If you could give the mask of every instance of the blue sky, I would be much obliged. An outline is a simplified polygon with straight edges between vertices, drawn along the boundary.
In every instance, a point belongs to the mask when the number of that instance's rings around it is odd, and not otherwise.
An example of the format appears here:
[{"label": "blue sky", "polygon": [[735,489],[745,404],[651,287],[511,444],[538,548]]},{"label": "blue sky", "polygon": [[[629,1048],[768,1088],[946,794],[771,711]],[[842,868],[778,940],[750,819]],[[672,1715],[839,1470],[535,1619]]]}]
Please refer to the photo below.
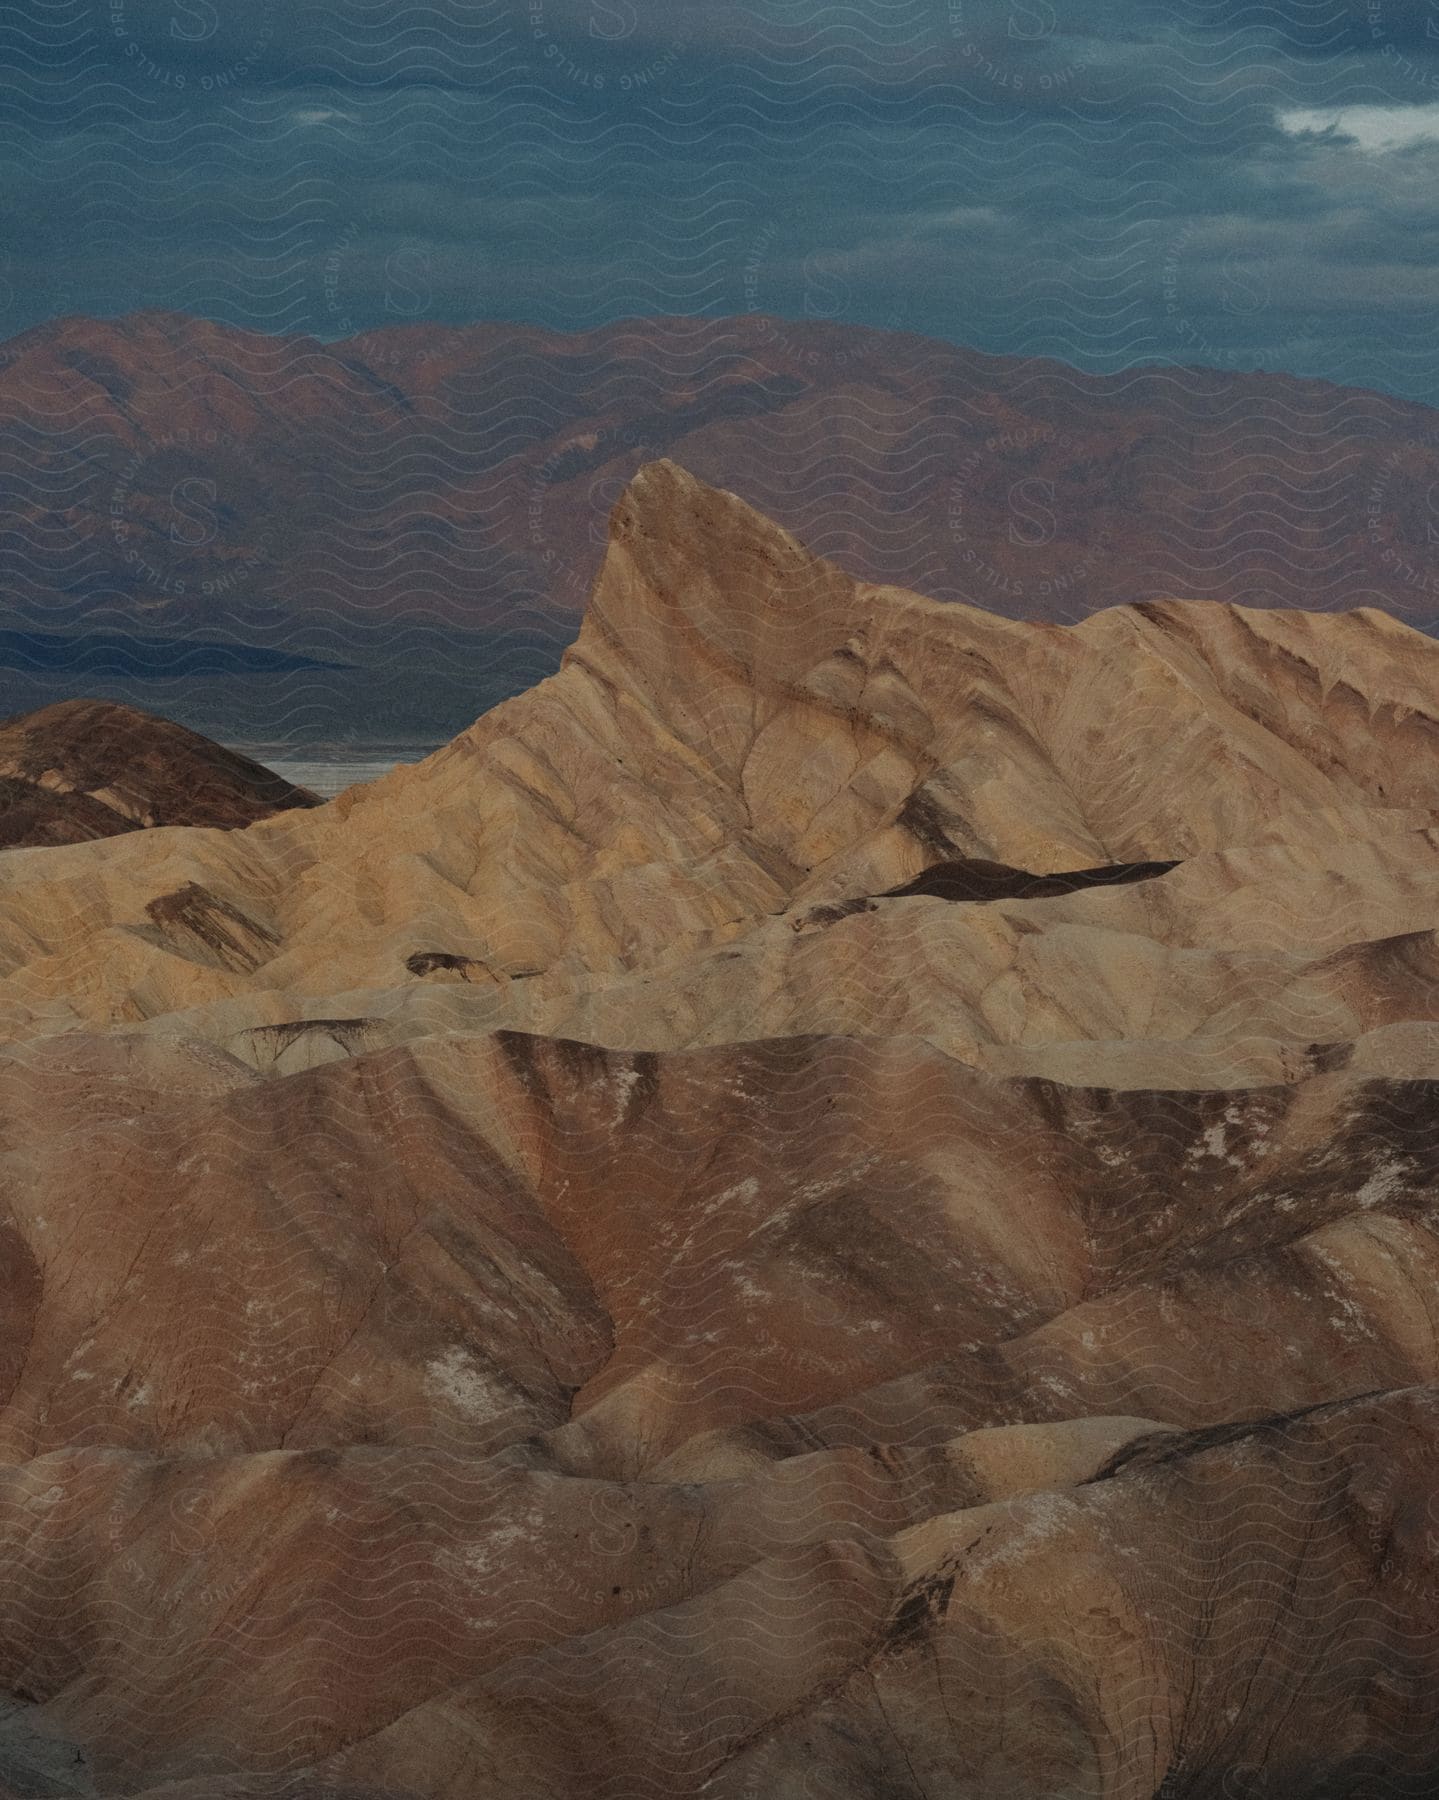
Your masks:
[{"label": "blue sky", "polygon": [[508,318],[571,330],[633,313],[762,311],[916,330],[993,351],[1053,355],[1093,370],[1159,360],[1281,369],[1438,400],[1439,0],[1290,0],[1285,7],[1220,0],[1142,6],[1130,0],[749,0],[29,0],[0,26],[7,120],[0,143],[0,332],[13,332],[55,313],[169,306],[250,326],[335,337],[380,324]]}]

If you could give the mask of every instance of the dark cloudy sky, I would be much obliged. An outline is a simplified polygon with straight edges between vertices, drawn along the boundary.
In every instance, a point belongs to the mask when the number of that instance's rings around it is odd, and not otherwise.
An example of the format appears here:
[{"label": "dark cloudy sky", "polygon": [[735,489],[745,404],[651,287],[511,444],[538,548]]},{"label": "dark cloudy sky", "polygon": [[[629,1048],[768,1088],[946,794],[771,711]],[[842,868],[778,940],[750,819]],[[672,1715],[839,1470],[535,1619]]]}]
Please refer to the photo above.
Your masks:
[{"label": "dark cloudy sky", "polygon": [[1102,371],[1149,359],[1292,370],[1438,400],[1439,0],[843,0],[20,0],[0,25],[5,104],[0,330],[11,332],[58,312],[174,307],[252,326],[336,337],[384,322],[510,318],[573,329],[631,313],[761,311],[909,328],[995,351],[1049,354]]}]

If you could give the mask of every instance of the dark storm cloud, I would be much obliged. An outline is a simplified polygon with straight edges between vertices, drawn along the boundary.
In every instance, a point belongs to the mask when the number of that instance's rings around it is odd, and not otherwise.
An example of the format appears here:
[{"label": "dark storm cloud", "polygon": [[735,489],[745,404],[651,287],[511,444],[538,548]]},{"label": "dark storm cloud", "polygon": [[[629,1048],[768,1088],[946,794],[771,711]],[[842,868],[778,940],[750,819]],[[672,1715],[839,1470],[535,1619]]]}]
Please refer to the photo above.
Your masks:
[{"label": "dark storm cloud", "polygon": [[1155,359],[1287,368],[1439,398],[1428,317],[1435,295],[1434,148],[1421,123],[1439,99],[1439,0],[1343,0],[1308,8],[1187,0],[1161,8],[1120,0],[858,0],[456,0],[394,9],[306,0],[66,0],[39,26],[0,25],[11,127],[0,155],[5,329],[61,311],[172,305],[258,326],[337,336],[381,322],[518,316],[568,328],[631,312],[753,310],[906,327],[1002,351],[1053,354],[1096,369]]}]

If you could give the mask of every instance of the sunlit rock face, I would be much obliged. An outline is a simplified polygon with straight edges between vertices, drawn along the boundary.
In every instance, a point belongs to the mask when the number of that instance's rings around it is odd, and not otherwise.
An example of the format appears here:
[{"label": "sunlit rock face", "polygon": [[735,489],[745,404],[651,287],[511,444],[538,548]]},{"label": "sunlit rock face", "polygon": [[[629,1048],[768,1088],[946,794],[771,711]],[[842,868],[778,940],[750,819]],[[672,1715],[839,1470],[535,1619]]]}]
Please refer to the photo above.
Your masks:
[{"label": "sunlit rock face", "polygon": [[232,831],[182,825],[0,855],[0,1791],[26,1795],[724,1800],[939,1797],[1250,1800],[1427,1793],[1439,1772],[1439,1389],[1435,1010],[1439,650],[1380,612],[1314,615],[1171,601],[1101,612],[1074,628],[1020,623],[851,579],[735,498],[659,462],[623,492],[582,634],[561,671],[412,769]]}]

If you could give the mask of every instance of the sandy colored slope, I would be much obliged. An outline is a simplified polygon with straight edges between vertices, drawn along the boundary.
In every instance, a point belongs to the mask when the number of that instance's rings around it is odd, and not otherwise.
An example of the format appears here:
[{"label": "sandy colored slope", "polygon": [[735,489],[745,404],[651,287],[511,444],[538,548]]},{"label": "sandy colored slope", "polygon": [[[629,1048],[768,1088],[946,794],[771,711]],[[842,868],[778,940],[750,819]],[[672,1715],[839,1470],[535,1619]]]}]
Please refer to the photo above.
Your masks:
[{"label": "sandy colored slope", "polygon": [[[759,1566],[709,1600],[514,1663],[477,1686],[409,1715],[340,1759],[335,1774],[451,1796],[528,1792],[804,1796],[901,1793],[1020,1797],[1064,1793],[1200,1795],[1341,1792],[1378,1767],[1395,1790],[1420,1789],[1433,1767],[1437,1732],[1423,1696],[1436,1668],[1428,1620],[1436,1589],[1421,1524],[1435,1443],[1433,1397],[1415,1392],[1206,1445],[1192,1441],[1090,1487],[936,1518],[900,1534],[885,1552],[844,1540]],[[643,1735],[627,1729],[637,1713],[653,1722]]]},{"label": "sandy colored slope", "polygon": [[1433,1613],[1439,1594],[1439,1065],[1435,647],[1376,613],[1313,618],[1179,603],[1099,614],[1073,630],[1015,623],[852,582],[735,500],[658,464],[626,493],[584,633],[562,672],[422,763],[326,806],[231,832],[171,828],[0,859],[0,1794],[254,1800],[590,1800],[1032,1800],[1310,1800],[1431,1790],[1439,1776]]},{"label": "sandy colored slope", "polygon": [[[195,1599],[151,1634],[143,1661],[128,1668],[131,1710],[106,1720],[130,1768],[164,1776],[177,1723],[222,1717],[230,1727],[191,1747],[191,1764],[211,1771],[157,1790],[174,1796],[333,1793],[473,1795],[884,1795],[912,1772],[917,1792],[1179,1794],[1341,1793],[1364,1777],[1422,1792],[1437,1746],[1424,1695],[1434,1676],[1432,1559],[1423,1524],[1436,1438],[1433,1392],[1416,1389],[1207,1435],[1145,1434],[1141,1421],[1115,1421],[1070,1468],[1082,1485],[986,1502],[965,1472],[965,1445],[925,1466],[809,1458],[784,1485],[623,1490],[414,1460],[358,1453],[337,1470],[312,1457],[251,1459],[260,1467],[136,1471],[121,1458],[88,1473],[95,1513],[68,1518],[68,1555],[54,1526],[30,1529],[28,1572],[76,1572],[188,1556],[211,1629],[185,1639]],[[94,1688],[28,1715],[32,1747],[106,1717],[105,1693]],[[81,1456],[26,1469],[4,1497],[7,1512],[88,1474]],[[92,1628],[106,1649],[124,1643],[126,1605],[153,1595],[113,1580],[96,1598]],[[276,1752],[349,1739],[307,1779],[259,1772]],[[234,1704],[247,1691],[269,1697],[289,1639],[285,1712]],[[562,1560],[578,1519],[591,1554],[583,1577],[567,1579]],[[502,1563],[531,1603],[496,1608]],[[306,1638],[296,1624],[316,1617],[328,1627]]]},{"label": "sandy colored slope", "polygon": [[[639,476],[616,513],[608,558],[579,643],[560,675],[489,715],[439,755],[322,809],[223,837],[193,831],[7,858],[0,872],[0,954],[10,1030],[29,1033],[81,1021],[138,1022],[247,994],[269,994],[264,1023],[315,1015],[321,996],[401,989],[440,960],[482,985],[519,982],[549,970],[560,985],[581,986],[746,933],[769,914],[886,891],[938,860],[977,855],[1036,871],[1288,845],[1307,866],[1245,897],[1250,943],[1271,944],[1287,908],[1348,910],[1344,861],[1395,838],[1423,883],[1439,751],[1430,696],[1439,649],[1377,612],[1314,618],[1200,605],[1123,608],[1071,629],[1018,623],[852,582],[737,501],[659,464]],[[1398,920],[1365,917],[1366,938],[1416,928],[1401,896]]]},{"label": "sandy colored slope", "polygon": [[[27,1703],[15,1767],[46,1740],[79,1746],[103,1793],[172,1777],[293,1768],[394,1723],[401,1749],[350,1756],[407,1791],[464,1794],[482,1766],[443,1751],[462,1688],[550,1645],[647,1614],[682,1684],[737,1678],[733,1641],[784,1644],[783,1679],[807,1706],[875,1646],[919,1578],[1014,1514],[933,1528],[913,1551],[875,1544],[963,1507],[1084,1480],[1137,1432],[1203,1426],[1436,1380],[1433,1085],[1325,1077],[1245,1096],[1115,1095],[985,1078],[918,1044],[809,1040],[654,1057],[523,1038],[449,1039],[268,1083],[207,1052],[79,1036],[14,1058],[3,1071],[8,1208],[0,1545],[8,1686]],[[555,1791],[688,1792],[743,1743],[717,1738],[709,1706],[675,1700],[647,1754],[681,1761],[627,1788],[618,1747],[554,1729],[576,1707],[652,1708],[651,1673],[579,1644],[547,1674],[515,1664],[499,1692],[536,1681],[538,1747],[499,1729],[490,1778],[524,1782],[537,1754]],[[1334,1578],[1333,1526],[1282,1459],[1270,1474],[1221,1477],[1197,1514],[1221,1557],[1290,1557],[1296,1530],[1319,1535],[1313,1583]],[[1178,1632],[1195,1596],[1149,1539],[1151,1632]],[[1395,1455],[1423,1460],[1428,1403],[1394,1402]],[[1405,1645],[1367,1551],[1344,1578]],[[940,1758],[943,1713],[911,1672],[913,1729]],[[1333,1480],[1370,1480],[1342,1454],[1379,1455],[1364,1434],[1329,1451]],[[1388,1466],[1374,1532],[1415,1502]],[[1045,1563],[1019,1560],[1015,1607],[1049,1591]],[[870,1570],[864,1630],[847,1617],[854,1567]],[[1111,1726],[1065,1726],[1083,1767]],[[1027,1667],[1047,1655],[1015,1624],[1012,1652]],[[1212,1681],[1212,1645],[1183,1653]],[[82,1124],[54,1133],[54,1106]]]},{"label": "sandy colored slope", "polygon": [[862,900],[851,910],[801,904],[711,946],[661,955],[636,970],[586,978],[563,966],[521,981],[491,982],[468,966],[438,966],[400,988],[326,996],[297,1005],[289,993],[262,990],[151,1022],[154,1036],[205,1036],[266,1074],[279,1074],[435,1033],[522,1029],[635,1048],[674,1048],[796,1033],[919,1036],[976,1067],[1078,1080],[1191,1088],[1294,1078],[1371,1034],[1415,1022],[1414,1060],[1392,1072],[1428,1072],[1423,1023],[1434,1015],[1435,966],[1432,933],[1439,860],[1427,829],[1355,845],[1281,846],[1195,858],[1160,879],[1047,899],[960,905],[925,897]]}]

